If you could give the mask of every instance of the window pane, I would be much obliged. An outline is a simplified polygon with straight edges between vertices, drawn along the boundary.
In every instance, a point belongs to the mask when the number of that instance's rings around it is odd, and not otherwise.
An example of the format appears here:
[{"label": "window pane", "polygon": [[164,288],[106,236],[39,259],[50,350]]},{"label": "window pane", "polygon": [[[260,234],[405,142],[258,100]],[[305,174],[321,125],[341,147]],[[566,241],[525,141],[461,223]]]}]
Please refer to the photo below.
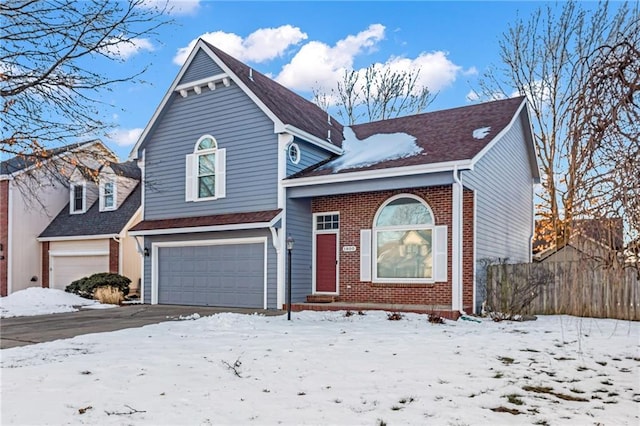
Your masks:
[{"label": "window pane", "polygon": [[215,174],[215,154],[209,154],[207,155],[202,155],[198,156],[198,176],[207,176]]},{"label": "window pane", "polygon": [[200,198],[215,197],[215,176],[206,176],[198,178],[198,197]]},{"label": "window pane", "polygon": [[203,150],[216,148],[216,144],[214,140],[210,138],[205,138],[200,142],[198,146],[198,150]]},{"label": "window pane", "polygon": [[433,219],[429,210],[426,206],[417,200],[410,198],[399,198],[389,203],[380,213],[375,226],[390,226],[424,224],[433,224]]},{"label": "window pane", "polygon": [[83,207],[83,186],[74,186],[74,211],[81,211]]},{"label": "window pane", "polygon": [[377,278],[432,278],[432,231],[428,229],[422,230],[392,231],[377,231]]}]

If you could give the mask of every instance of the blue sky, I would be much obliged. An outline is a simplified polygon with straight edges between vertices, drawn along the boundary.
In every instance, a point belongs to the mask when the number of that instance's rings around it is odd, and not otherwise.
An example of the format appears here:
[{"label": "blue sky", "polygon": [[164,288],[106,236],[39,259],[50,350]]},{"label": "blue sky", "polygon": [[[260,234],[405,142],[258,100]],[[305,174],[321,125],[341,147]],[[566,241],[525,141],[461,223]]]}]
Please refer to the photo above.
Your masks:
[{"label": "blue sky", "polygon": [[147,124],[180,68],[180,64],[197,38],[204,35],[212,43],[263,73],[267,74],[309,99],[312,86],[335,87],[335,82],[345,68],[362,69],[373,63],[403,68],[420,66],[423,83],[439,94],[429,110],[443,109],[469,104],[469,92],[477,86],[477,78],[491,65],[500,65],[498,42],[508,23],[520,17],[527,18],[542,2],[247,2],[220,2],[172,1],[175,24],[162,28],[156,39],[139,39],[136,45],[118,52],[123,62],[110,65],[115,73],[150,65],[143,77],[145,84],[122,83],[104,100],[114,108],[109,114],[118,128],[109,135],[94,135],[105,141],[122,159],[126,158],[138,135]]}]

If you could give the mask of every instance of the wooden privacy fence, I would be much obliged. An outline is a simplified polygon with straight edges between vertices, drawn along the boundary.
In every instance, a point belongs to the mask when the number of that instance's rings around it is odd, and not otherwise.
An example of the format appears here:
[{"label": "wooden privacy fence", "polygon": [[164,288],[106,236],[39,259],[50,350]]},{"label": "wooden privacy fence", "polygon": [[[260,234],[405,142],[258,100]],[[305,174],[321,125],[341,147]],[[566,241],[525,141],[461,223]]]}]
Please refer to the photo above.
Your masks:
[{"label": "wooden privacy fence", "polygon": [[640,282],[637,268],[605,268],[594,262],[577,261],[521,264],[501,264],[488,266],[486,279],[487,303],[493,310],[509,314],[566,314],[587,317],[610,318],[629,320],[640,320]]}]

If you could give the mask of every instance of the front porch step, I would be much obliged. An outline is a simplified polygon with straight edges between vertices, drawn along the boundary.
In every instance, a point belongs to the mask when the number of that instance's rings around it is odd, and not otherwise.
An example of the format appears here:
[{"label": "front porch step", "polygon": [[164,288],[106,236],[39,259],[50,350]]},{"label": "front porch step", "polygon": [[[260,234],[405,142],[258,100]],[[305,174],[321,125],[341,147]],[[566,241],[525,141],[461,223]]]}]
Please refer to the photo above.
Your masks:
[{"label": "front porch step", "polygon": [[306,302],[309,303],[332,303],[336,301],[337,297],[333,295],[314,294],[312,295],[308,295],[306,298]]},{"label": "front porch step", "polygon": [[[294,313],[307,310],[312,311],[356,311],[379,310],[390,312],[401,312],[423,314],[434,314],[450,320],[457,320],[462,314],[458,311],[454,311],[448,306],[420,305],[398,304],[368,303],[346,302],[341,302],[337,301],[331,302],[322,302],[292,303],[291,309]],[[337,296],[331,296],[321,295],[327,297],[333,297],[337,299]]]}]

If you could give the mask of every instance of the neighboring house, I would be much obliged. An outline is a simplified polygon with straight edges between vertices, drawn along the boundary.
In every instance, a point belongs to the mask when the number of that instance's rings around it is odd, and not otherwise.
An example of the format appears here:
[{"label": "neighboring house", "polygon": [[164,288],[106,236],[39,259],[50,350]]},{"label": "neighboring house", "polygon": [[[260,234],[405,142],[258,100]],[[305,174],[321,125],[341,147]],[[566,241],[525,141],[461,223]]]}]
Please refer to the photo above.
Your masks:
[{"label": "neighboring house", "polygon": [[36,239],[64,205],[69,202],[68,178],[75,164],[91,167],[97,166],[96,160],[114,161],[117,156],[98,140],[73,144],[51,150],[48,159],[37,160],[28,156],[17,156],[0,163],[0,295],[5,296],[16,291],[43,284],[40,243]]},{"label": "neighboring house", "polygon": [[573,221],[571,235],[565,242],[557,243],[550,237],[552,233],[547,221],[536,221],[537,236],[533,244],[533,260],[539,262],[559,262],[578,261],[587,259],[598,260],[607,260],[620,255],[624,247],[623,222],[621,218],[601,218],[597,219],[578,219]]},{"label": "neighboring house", "polygon": [[55,218],[39,236],[38,241],[42,242],[42,286],[64,290],[73,280],[100,272],[118,273],[131,279],[131,293],[138,293],[141,265],[141,256],[138,251],[134,238],[128,235],[128,230],[141,220],[140,202],[141,198],[140,171],[135,162],[131,161],[125,163],[108,163],[100,169],[97,178],[85,175],[76,169],[71,176],[66,204]]},{"label": "neighboring house", "polygon": [[476,264],[480,258],[501,257],[516,262],[530,262],[533,230],[533,188],[539,177],[529,118],[524,97],[346,127],[310,102],[200,39],[133,148],[131,158],[137,159],[143,174],[143,220],[130,233],[142,239],[149,256],[144,259],[142,291],[143,303],[189,304],[265,308],[282,308],[286,302],[287,236],[295,240],[292,256],[292,301],[300,304],[309,295],[328,295],[343,302],[418,305],[451,312],[474,311],[482,301],[483,288],[478,284]]}]

